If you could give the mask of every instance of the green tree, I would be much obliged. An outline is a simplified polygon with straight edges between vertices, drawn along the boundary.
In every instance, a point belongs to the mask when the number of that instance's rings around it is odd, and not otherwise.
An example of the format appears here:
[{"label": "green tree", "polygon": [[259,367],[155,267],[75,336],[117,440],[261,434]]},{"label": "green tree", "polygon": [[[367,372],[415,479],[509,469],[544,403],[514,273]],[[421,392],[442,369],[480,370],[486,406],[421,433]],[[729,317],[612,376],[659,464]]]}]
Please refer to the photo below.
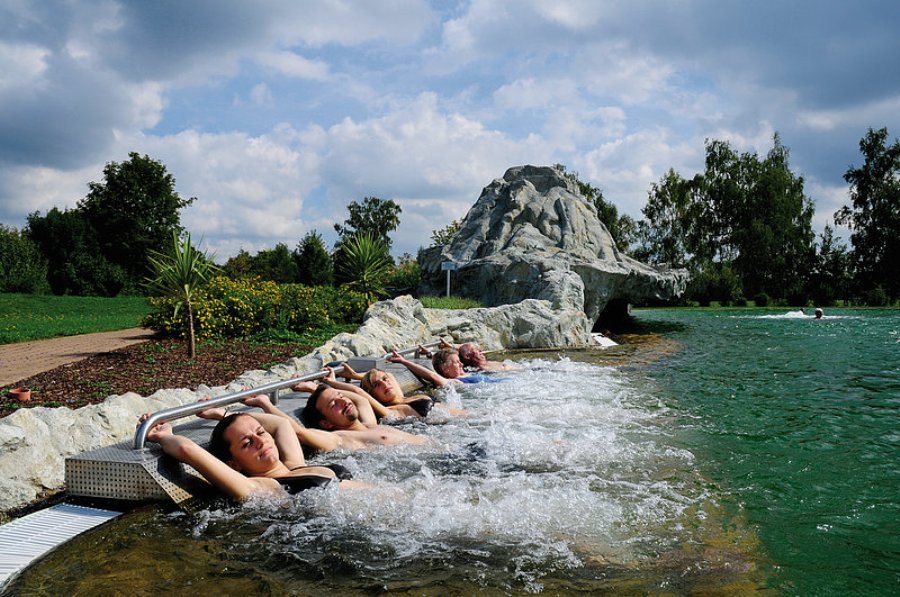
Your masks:
[{"label": "green tree", "polygon": [[352,290],[360,292],[366,296],[367,301],[371,302],[385,294],[384,284],[390,272],[392,263],[387,254],[387,249],[382,239],[368,232],[363,232],[346,239],[342,245],[342,259],[337,265],[341,270],[342,279],[346,280],[343,285]]},{"label": "green tree", "polygon": [[265,280],[269,280],[279,283],[295,283],[298,278],[298,267],[287,245],[283,243],[277,243],[274,249],[267,249],[259,251],[251,260],[251,272]]},{"label": "green tree", "polygon": [[298,272],[298,281],[302,284],[313,286],[331,286],[334,282],[334,275],[332,258],[325,246],[323,238],[315,229],[305,235],[293,252],[293,256]]},{"label": "green tree", "polygon": [[126,274],[121,267],[108,261],[101,252],[97,234],[79,209],[61,211],[53,207],[43,216],[36,211],[28,216],[25,235],[36,244],[47,261],[47,280],[53,293],[58,295],[69,294],[87,296],[116,296],[126,283]]},{"label": "green tree", "polygon": [[253,276],[252,270],[253,266],[252,262],[253,258],[247,251],[241,248],[237,255],[229,258],[224,265],[222,269],[224,274],[233,279],[245,279]]},{"label": "green tree", "polygon": [[191,237],[188,232],[180,240],[177,232],[172,232],[172,242],[169,253],[163,253],[151,250],[148,260],[153,272],[151,276],[145,279],[146,286],[151,293],[174,297],[179,300],[175,308],[175,318],[182,304],[186,311],[186,335],[188,358],[196,357],[196,347],[192,301],[196,292],[208,283],[213,276],[220,272],[220,268],[213,263],[212,258],[195,248],[191,242]]},{"label": "green tree", "polygon": [[834,304],[837,298],[848,298],[851,278],[850,265],[850,257],[844,243],[834,237],[832,226],[826,224],[818,244],[816,257],[809,278],[809,294],[817,306],[829,306]]},{"label": "green tree", "polygon": [[49,291],[49,286],[47,280],[47,262],[34,242],[14,228],[8,227],[0,224],[0,292],[11,292],[39,294]]},{"label": "green tree", "polygon": [[644,216],[638,223],[638,248],[633,252],[636,258],[651,264],[662,264],[672,267],[686,267],[689,262],[687,245],[689,236],[689,227],[692,220],[689,216],[696,184],[692,181],[686,181],[671,168],[658,182],[652,185],[647,204],[641,209]]},{"label": "green tree", "polygon": [[[792,174],[788,161],[789,154],[776,133],[772,149],[762,161],[755,153],[738,154],[726,141],[707,140],[705,172],[687,180],[671,170],[652,188],[647,204],[642,211],[645,217],[638,225],[641,247],[636,253],[652,262],[687,266],[695,275],[703,272],[706,278],[726,281],[723,287],[730,287],[730,275],[736,275],[743,295],[752,296],[762,293],[799,300],[804,291],[806,277],[814,256],[814,237],[811,226],[813,204],[803,191],[803,178]],[[729,289],[727,301],[741,300]],[[714,272],[708,264],[721,264]]]},{"label": "green tree", "polygon": [[864,294],[874,291],[880,287],[893,301],[900,296],[900,194],[900,142],[896,139],[888,146],[888,130],[883,128],[876,131],[870,128],[858,144],[865,161],[860,168],[849,167],[843,178],[849,183],[852,206],[844,206],[835,213],[835,224],[846,225],[851,229],[852,257],[855,269],[855,281],[858,291]]},{"label": "green tree", "polygon": [[432,242],[432,246],[443,246],[449,244],[454,236],[459,230],[461,226],[462,220],[454,220],[449,224],[443,228],[432,231],[431,236]]},{"label": "green tree", "polygon": [[392,242],[389,236],[400,224],[399,215],[402,211],[401,207],[392,200],[384,200],[377,197],[364,197],[362,204],[352,201],[348,206],[349,218],[344,221],[343,225],[335,224],[334,228],[340,237],[338,246],[346,239],[362,233],[381,240],[386,247],[386,254],[389,255]]},{"label": "green tree", "polygon": [[89,182],[89,194],[77,205],[96,232],[101,253],[107,260],[121,268],[126,273],[128,285],[136,289],[151,270],[148,257],[151,251],[162,252],[172,234],[181,232],[179,210],[191,204],[196,198],[183,199],[175,191],[175,180],[163,164],[148,157],[131,152],[128,161],[121,163],[109,162],[104,169],[104,182]]}]

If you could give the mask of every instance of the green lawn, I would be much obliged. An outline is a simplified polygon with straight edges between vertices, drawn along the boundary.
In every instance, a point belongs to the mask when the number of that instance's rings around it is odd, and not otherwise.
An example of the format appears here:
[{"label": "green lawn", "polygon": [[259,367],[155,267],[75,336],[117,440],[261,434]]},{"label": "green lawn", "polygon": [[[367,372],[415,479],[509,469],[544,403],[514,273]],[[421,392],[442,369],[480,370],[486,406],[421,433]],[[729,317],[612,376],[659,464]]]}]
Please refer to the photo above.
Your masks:
[{"label": "green lawn", "polygon": [[0,344],[5,344],[54,337],[131,328],[139,326],[140,320],[149,310],[145,297],[123,296],[111,298],[20,294],[0,294]]}]

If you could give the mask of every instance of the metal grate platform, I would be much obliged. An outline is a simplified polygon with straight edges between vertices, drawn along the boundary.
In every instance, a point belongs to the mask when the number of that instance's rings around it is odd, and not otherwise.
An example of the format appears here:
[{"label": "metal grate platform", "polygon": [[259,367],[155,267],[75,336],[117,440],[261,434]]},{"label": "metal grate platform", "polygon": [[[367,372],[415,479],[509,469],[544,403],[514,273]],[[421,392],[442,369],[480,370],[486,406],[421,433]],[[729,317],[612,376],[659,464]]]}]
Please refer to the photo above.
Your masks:
[{"label": "metal grate platform", "polygon": [[[179,505],[209,492],[212,488],[194,469],[165,455],[157,444],[150,444],[143,450],[133,450],[132,441],[128,441],[97,449],[67,458],[65,462],[65,481],[67,494],[78,497],[133,501],[171,501]],[[175,426],[175,432],[190,438],[202,446],[206,446],[216,422],[193,418],[190,422]],[[309,394],[287,392],[280,395],[277,407],[295,418],[305,406]],[[403,366],[389,363],[384,367],[394,375],[405,392],[413,391],[421,387],[421,382]],[[422,359],[421,363],[430,366],[430,362]]]},{"label": "metal grate platform", "polygon": [[33,561],[54,548],[79,534],[119,516],[120,512],[90,508],[66,504],[60,504],[30,514],[0,526],[0,587]]}]

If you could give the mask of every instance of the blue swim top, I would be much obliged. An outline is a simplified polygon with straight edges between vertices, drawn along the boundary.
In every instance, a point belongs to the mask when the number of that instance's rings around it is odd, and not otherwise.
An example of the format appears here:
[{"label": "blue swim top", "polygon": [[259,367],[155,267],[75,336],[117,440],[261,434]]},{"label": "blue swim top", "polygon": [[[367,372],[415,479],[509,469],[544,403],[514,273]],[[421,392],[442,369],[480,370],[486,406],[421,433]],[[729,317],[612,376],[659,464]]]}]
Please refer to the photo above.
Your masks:
[{"label": "blue swim top", "polygon": [[504,381],[504,378],[481,373],[473,373],[456,379],[460,382],[468,384],[483,383],[496,383]]}]

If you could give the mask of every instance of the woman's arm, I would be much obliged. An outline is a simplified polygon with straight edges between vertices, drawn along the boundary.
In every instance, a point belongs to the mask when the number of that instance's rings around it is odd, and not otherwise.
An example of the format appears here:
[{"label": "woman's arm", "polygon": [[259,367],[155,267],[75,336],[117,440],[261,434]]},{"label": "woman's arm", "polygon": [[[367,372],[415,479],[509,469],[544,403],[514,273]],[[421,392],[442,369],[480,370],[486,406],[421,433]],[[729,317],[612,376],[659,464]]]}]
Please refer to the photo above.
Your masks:
[{"label": "woman's arm", "polygon": [[267,395],[262,394],[249,397],[243,401],[246,405],[260,407],[265,413],[282,418],[288,423],[292,432],[300,444],[306,445],[318,451],[331,451],[341,447],[342,441],[339,436],[327,431],[307,428],[294,418],[288,415],[273,405]]},{"label": "woman's arm", "polygon": [[422,365],[410,361],[395,351],[393,351],[391,356],[386,359],[391,362],[402,364],[415,375],[421,379],[430,383],[438,387],[443,387],[451,383],[451,381],[432,370]]},{"label": "woman's arm", "polygon": [[[260,490],[275,490],[279,486],[270,479],[252,479],[235,470],[187,437],[175,435],[170,424],[165,422],[156,425],[148,431],[147,440],[159,444],[165,453],[179,461],[188,464],[200,473],[206,480],[233,499],[240,501],[246,500],[251,494]],[[150,414],[146,412],[139,420],[144,421]]]}]

